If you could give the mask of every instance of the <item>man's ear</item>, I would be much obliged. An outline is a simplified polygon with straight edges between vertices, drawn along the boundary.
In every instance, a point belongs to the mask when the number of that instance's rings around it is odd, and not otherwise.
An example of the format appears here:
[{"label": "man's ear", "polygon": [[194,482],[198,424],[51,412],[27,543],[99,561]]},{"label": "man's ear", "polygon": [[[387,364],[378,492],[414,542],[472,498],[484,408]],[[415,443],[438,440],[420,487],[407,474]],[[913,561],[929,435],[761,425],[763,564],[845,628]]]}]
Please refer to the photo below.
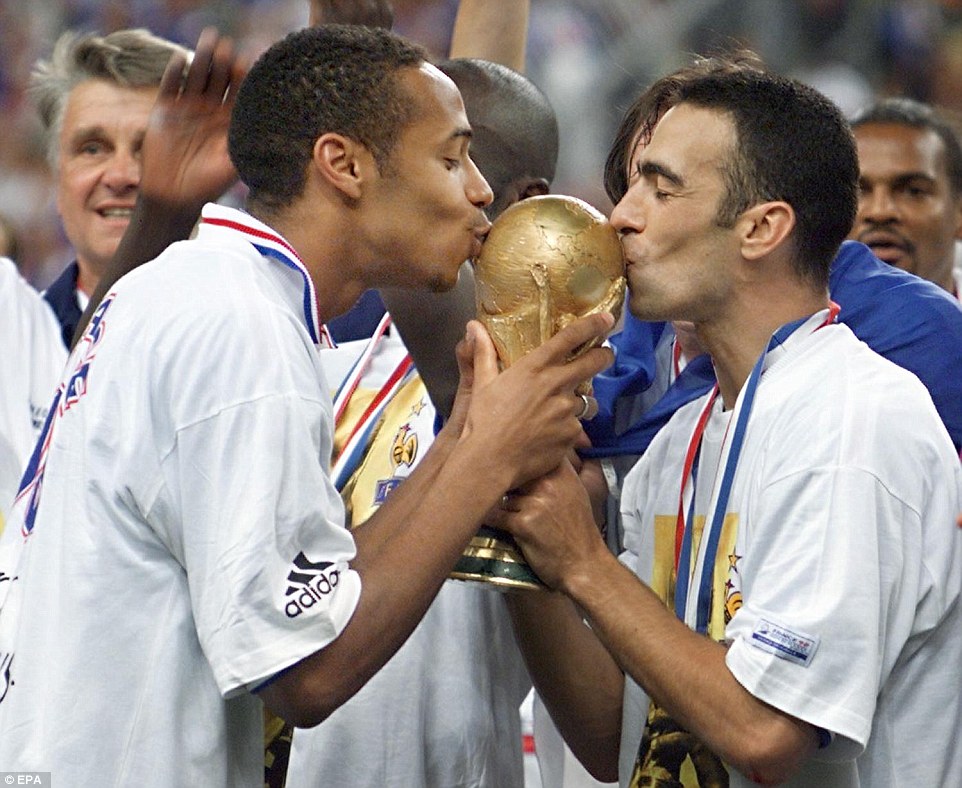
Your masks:
[{"label": "man's ear", "polygon": [[534,196],[549,194],[550,186],[547,180],[543,178],[531,178],[523,181],[519,184],[518,195],[519,193],[519,201]]},{"label": "man's ear", "polygon": [[353,200],[360,199],[363,184],[377,171],[376,164],[369,150],[363,145],[341,134],[330,132],[322,135],[315,141],[313,152],[313,164],[321,178],[345,196]]},{"label": "man's ear", "polygon": [[770,254],[785,242],[795,228],[796,220],[794,210],[786,201],[774,201],[758,204],[749,208],[735,221],[741,240],[741,249],[744,259],[756,260]]},{"label": "man's ear", "polygon": [[548,181],[542,178],[538,178],[523,177],[514,180],[506,187],[505,191],[508,196],[507,200],[501,207],[501,211],[520,201],[530,197],[544,195],[549,193],[550,187]]}]

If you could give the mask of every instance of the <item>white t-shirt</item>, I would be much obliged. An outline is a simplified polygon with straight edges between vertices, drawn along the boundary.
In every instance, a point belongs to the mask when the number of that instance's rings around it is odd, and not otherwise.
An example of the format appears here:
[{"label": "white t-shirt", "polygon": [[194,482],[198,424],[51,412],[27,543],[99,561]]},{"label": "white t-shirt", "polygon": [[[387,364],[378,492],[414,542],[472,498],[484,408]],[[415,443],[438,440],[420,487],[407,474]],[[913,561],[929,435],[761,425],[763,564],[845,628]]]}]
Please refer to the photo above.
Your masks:
[{"label": "white t-shirt", "polygon": [[[340,786],[396,786],[400,788],[499,788],[522,785],[523,777],[519,707],[531,684],[513,635],[502,593],[482,584],[448,580],[406,643],[362,689],[315,729],[295,729],[286,783],[289,788]],[[394,396],[372,441],[368,442],[363,469],[348,487],[356,523],[365,520],[383,501],[384,493],[414,469],[433,441],[434,411],[420,378],[415,376]],[[370,365],[350,402],[362,411],[407,351],[393,330],[378,343]],[[339,383],[368,343],[364,341],[346,343],[320,353],[331,383]],[[339,425],[338,444],[346,439]]]},{"label": "white t-shirt", "polygon": [[4,371],[0,388],[0,511],[0,531],[2,531],[22,476],[46,417],[47,410],[62,372],[67,355],[62,342],[58,323],[50,307],[21,276],[11,260],[0,257],[0,352],[4,359]]},{"label": "white t-shirt", "polygon": [[[784,353],[762,376],[744,442],[714,566],[711,635],[730,642],[726,663],[737,680],[759,699],[834,735],[833,742],[810,758],[789,785],[826,786],[950,785],[962,776],[962,694],[962,532],[953,523],[962,506],[961,465],[928,394],[916,378],[871,352],[842,325],[790,338]],[[621,559],[664,599],[669,587],[683,459],[705,398],[680,408],[627,478],[622,500],[627,553]],[[649,707],[645,693],[630,679],[626,685],[620,770],[623,785],[630,780]],[[733,770],[732,785],[753,785]],[[705,510],[696,511],[696,527]]]},{"label": "white t-shirt", "polygon": [[[331,401],[314,340],[319,334],[312,283],[296,264],[260,254],[251,239],[273,255],[285,247],[270,229],[238,211],[208,205],[196,240],[181,242],[118,282],[99,309],[85,339],[71,356],[43,476],[39,508],[0,616],[0,652],[13,653],[6,696],[0,703],[0,762],[5,770],[49,771],[60,784],[83,786],[261,785],[263,773],[262,703],[248,691],[329,643],[342,631],[358,603],[361,579],[346,564],[355,554],[354,540],[343,526],[343,506],[327,474],[332,440]],[[19,528],[10,527],[0,545],[1,572],[23,542]]]}]

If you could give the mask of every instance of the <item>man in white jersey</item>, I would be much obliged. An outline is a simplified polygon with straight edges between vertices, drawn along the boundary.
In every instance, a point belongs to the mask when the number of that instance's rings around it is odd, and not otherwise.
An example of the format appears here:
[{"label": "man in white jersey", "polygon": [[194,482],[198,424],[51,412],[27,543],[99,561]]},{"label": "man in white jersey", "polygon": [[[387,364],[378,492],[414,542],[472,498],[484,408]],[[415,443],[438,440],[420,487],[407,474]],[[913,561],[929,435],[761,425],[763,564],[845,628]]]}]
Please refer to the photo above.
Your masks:
[{"label": "man in white jersey", "polygon": [[[447,580],[411,637],[368,684],[317,728],[293,731],[287,786],[360,785],[435,786],[512,786],[523,782],[522,739],[518,708],[532,685],[514,639],[503,594],[481,584]],[[334,480],[347,504],[349,522],[354,526],[366,521],[422,460],[434,437],[436,409],[425,385],[394,324],[368,339],[345,342],[322,352],[322,362],[337,393]],[[496,207],[517,199],[518,184],[545,189],[553,171],[558,141],[554,113],[540,92],[517,72],[486,60],[451,60],[437,65],[459,85],[475,135],[471,154],[491,185],[496,199],[486,213],[494,220]],[[423,307],[415,329],[429,331],[435,323],[424,319]],[[415,299],[412,293],[391,293],[391,303]],[[462,270],[458,288],[472,285],[471,272]],[[400,327],[407,341],[410,320]]]},{"label": "man in white jersey", "polygon": [[[270,785],[305,786],[347,785],[508,787],[523,783],[522,737],[518,707],[532,685],[513,637],[502,594],[481,585],[448,580],[410,637],[373,679],[319,727],[293,730],[288,768],[283,733],[268,744],[266,780]],[[437,321],[425,319],[423,298],[451,300],[474,285],[469,266],[464,266],[455,293],[434,294],[394,291],[385,297],[392,306],[415,314],[401,325],[404,343],[395,324],[369,338],[343,342],[321,353],[330,384],[337,388],[334,481],[346,502],[348,523],[353,527],[365,522],[422,460],[434,438],[436,411],[432,396],[439,396],[447,416],[458,377],[446,358],[435,361],[446,370],[440,375],[429,364],[426,382],[410,362],[404,342],[425,331],[432,346],[440,344]],[[553,111],[536,87],[503,63],[522,69],[528,7],[526,0],[463,0],[458,7],[449,60],[436,65],[458,85],[473,132],[471,155],[493,190],[493,203],[485,210],[490,220],[514,200],[547,190],[557,158],[557,126]],[[388,3],[311,3],[311,25],[347,16],[355,23],[390,25]],[[346,321],[376,326],[384,311],[376,292],[370,292],[351,311],[329,325],[335,337]],[[462,325],[474,312],[473,292]],[[366,361],[351,374],[352,364],[366,353]]]},{"label": "man in white jersey", "polygon": [[196,240],[181,242],[118,283],[101,303],[72,357],[19,505],[20,522],[3,536],[0,637],[5,669],[0,705],[0,761],[11,770],[49,770],[74,785],[259,784],[263,776],[261,701],[295,725],[316,725],[363,684],[406,639],[484,515],[505,491],[554,467],[582,433],[577,417],[587,404],[573,389],[610,359],[601,349],[567,363],[571,350],[611,327],[604,316],[578,322],[523,363],[499,375],[492,344],[475,323],[460,354],[464,374],[453,416],[417,470],[354,536],[343,527],[344,509],[326,471],[332,447],[332,407],[318,347],[324,343],[323,323],[373,285],[451,287],[462,260],[476,253],[487,224],[482,211],[491,193],[468,155],[470,131],[456,87],[423,59],[422,51],[382,31],[332,26],[293,34],[264,53],[238,91],[230,132],[230,154],[250,192],[247,213],[208,205]]},{"label": "man in white jersey", "polygon": [[22,475],[46,417],[49,402],[61,374],[66,356],[55,316],[43,299],[20,275],[14,261],[0,256],[0,350],[5,360],[6,371],[0,386],[0,526],[2,531]]},{"label": "man in white jersey", "polygon": [[[519,703],[530,688],[530,679],[514,640],[502,596],[481,585],[445,582],[424,618],[401,649],[361,691],[317,728],[296,730],[291,769],[287,770],[292,729],[273,715],[266,720],[265,782],[271,785],[328,783],[420,785],[511,785],[521,783],[522,761]],[[102,294],[122,272],[188,234],[198,193],[214,199],[223,189],[223,175],[202,177],[202,166],[215,175],[217,124],[209,122],[218,106],[198,106],[185,95],[167,95],[162,87],[161,104],[149,122],[135,218],[113,266],[101,281]],[[460,87],[473,131],[472,154],[495,192],[495,201],[487,210],[489,218],[515,200],[547,190],[557,156],[557,130],[553,112],[540,92],[519,74],[495,62],[461,58],[437,64]],[[411,368],[398,391],[376,413],[374,434],[355,441],[346,461],[335,465],[335,485],[346,492],[349,525],[361,524],[426,454],[433,439],[435,411],[424,384]],[[527,3],[468,0],[460,5],[451,52],[484,54],[521,66]],[[342,411],[336,404],[335,458],[371,399],[406,355],[394,327],[373,343],[371,360]],[[364,19],[354,16],[360,8],[312,2],[312,25],[348,16],[355,23],[388,23],[391,12],[385,3],[367,4]],[[338,342],[338,347],[322,351],[322,363],[331,386],[338,387],[368,342]],[[329,324],[333,336],[347,325],[375,325],[384,311],[375,291],[369,291],[358,306],[377,304],[379,313],[354,309]],[[441,396],[449,413],[458,371],[446,358],[431,359],[445,371],[433,375],[432,393]],[[392,289],[389,301],[411,312],[423,297]],[[473,285],[468,265],[457,285],[460,293],[431,294],[432,299],[456,300]],[[194,61],[208,57],[214,42],[201,39]],[[402,460],[394,461],[394,437],[404,432]],[[423,321],[423,308],[419,304],[403,332]],[[202,141],[213,154],[193,151],[193,140]],[[173,141],[174,134],[190,142],[183,153]],[[191,176],[190,185],[170,176],[179,171]],[[472,294],[461,327],[474,311]],[[423,710],[414,720],[409,713],[413,705]],[[462,702],[450,703],[456,693]]]},{"label": "man in white jersey", "polygon": [[516,629],[537,687],[571,748],[595,774],[629,785],[946,785],[962,774],[962,700],[956,691],[962,672],[962,533],[953,525],[962,500],[959,459],[927,393],[917,379],[871,352],[834,318],[827,294],[829,265],[854,216],[858,170],[854,142],[838,110],[809,87],[750,69],[699,76],[680,85],[674,107],[628,140],[628,190],[611,215],[626,248],[632,312],[645,319],[690,321],[713,361],[719,388],[677,411],[629,475],[621,498],[627,549],[620,562],[608,551],[593,524],[586,493],[566,466],[507,499],[500,523],[513,532],[538,574],[564,595],[512,600]]}]

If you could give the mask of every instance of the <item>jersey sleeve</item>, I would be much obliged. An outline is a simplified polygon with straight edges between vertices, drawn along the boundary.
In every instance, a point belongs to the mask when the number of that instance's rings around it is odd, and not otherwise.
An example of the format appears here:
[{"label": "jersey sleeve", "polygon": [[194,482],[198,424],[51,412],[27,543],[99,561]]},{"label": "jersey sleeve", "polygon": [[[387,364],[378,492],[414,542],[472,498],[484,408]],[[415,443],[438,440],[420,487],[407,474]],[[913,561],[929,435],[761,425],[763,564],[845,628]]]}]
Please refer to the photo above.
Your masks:
[{"label": "jersey sleeve", "polygon": [[180,552],[187,575],[192,608],[200,642],[223,694],[254,686],[332,642],[348,623],[360,596],[360,578],[347,564],[355,555],[354,541],[344,526],[342,502],[321,467],[317,454],[318,406],[281,395],[236,406],[180,431],[175,452],[167,459],[169,482],[183,512]]},{"label": "jersey sleeve", "polygon": [[3,379],[3,395],[0,399],[0,531],[15,495],[23,472],[45,419],[47,411],[66,362],[67,354],[60,337],[60,328],[50,307],[20,275],[12,261],[0,256],[0,345],[6,364]]},{"label": "jersey sleeve", "polygon": [[223,696],[253,688],[333,641],[348,623],[360,597],[361,578],[348,566],[355,554],[355,544],[344,524],[343,504],[329,477],[333,432],[332,406],[317,351],[301,327],[284,313],[251,301],[242,326],[225,310],[214,314],[205,330],[191,330],[191,353],[174,347],[154,349],[160,359],[151,391],[162,392],[149,404],[158,434],[170,435],[168,447],[159,439],[161,489],[150,503],[147,520],[184,568],[196,633]]},{"label": "jersey sleeve", "polygon": [[758,510],[765,513],[764,524],[742,523],[750,531],[744,556],[737,556],[744,603],[725,629],[730,645],[726,663],[737,680],[753,695],[784,712],[838,736],[822,757],[848,759],[860,754],[871,731],[877,696],[902,644],[909,638],[917,590],[925,580],[911,575],[920,565],[920,514],[881,484],[874,475],[861,469],[831,467],[792,474],[767,486],[761,494]]}]

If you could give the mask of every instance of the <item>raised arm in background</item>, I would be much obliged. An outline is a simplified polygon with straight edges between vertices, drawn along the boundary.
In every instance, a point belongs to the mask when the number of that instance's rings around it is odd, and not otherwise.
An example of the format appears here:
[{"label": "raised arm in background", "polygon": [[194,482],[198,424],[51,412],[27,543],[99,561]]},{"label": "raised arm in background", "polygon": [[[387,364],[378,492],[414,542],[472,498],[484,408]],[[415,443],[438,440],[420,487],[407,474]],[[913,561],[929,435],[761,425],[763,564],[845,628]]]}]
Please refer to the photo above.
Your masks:
[{"label": "raised arm in background", "polygon": [[530,0],[461,0],[453,31],[449,54],[450,58],[481,58],[505,65],[521,73],[525,73],[525,57],[530,8]]}]

